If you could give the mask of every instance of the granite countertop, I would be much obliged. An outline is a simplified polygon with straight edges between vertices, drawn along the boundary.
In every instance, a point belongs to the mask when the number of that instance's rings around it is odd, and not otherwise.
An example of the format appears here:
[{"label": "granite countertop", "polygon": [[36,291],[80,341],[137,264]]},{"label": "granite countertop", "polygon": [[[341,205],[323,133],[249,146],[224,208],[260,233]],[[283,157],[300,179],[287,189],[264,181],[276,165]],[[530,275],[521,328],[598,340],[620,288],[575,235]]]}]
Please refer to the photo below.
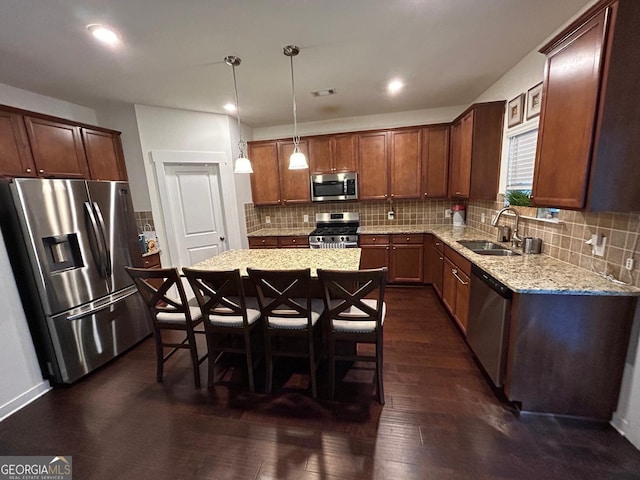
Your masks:
[{"label": "granite countertop", "polygon": [[317,268],[344,270],[359,270],[361,248],[335,249],[323,249],[285,248],[283,249],[254,249],[228,250],[215,257],[210,258],[194,265],[192,268],[218,270],[231,270],[239,268],[243,276],[247,275],[247,266],[259,269],[284,269],[311,268],[311,277],[317,277]]},{"label": "granite countertop", "polygon": [[315,227],[313,225],[308,227],[288,228],[263,228],[253,232],[246,235],[249,237],[254,237],[277,236],[308,236],[312,232]]}]

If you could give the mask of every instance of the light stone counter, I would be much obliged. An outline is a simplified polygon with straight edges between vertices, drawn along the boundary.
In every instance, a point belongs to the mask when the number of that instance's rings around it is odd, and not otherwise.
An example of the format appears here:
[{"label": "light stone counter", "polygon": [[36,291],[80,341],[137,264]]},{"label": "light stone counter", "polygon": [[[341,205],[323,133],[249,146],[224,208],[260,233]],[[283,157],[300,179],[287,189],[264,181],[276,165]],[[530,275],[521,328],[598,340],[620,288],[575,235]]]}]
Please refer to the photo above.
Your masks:
[{"label": "light stone counter", "polygon": [[248,237],[278,236],[308,236],[314,228],[313,225],[309,227],[291,228],[264,228],[247,234]]},{"label": "light stone counter", "polygon": [[[477,254],[457,243],[458,240],[484,240],[495,241],[495,237],[489,236],[485,232],[469,227],[453,227],[449,225],[416,225],[414,226],[386,226],[362,227],[361,234],[427,233],[434,234],[447,245],[517,293],[583,295],[640,296],[640,289],[632,286],[620,285],[589,271],[542,254],[522,254],[522,250],[516,250],[522,255],[516,256],[489,256]],[[504,246],[510,247],[508,243]]]},{"label": "light stone counter", "polygon": [[247,276],[247,267],[252,267],[258,269],[290,269],[311,268],[311,277],[317,277],[317,269],[359,270],[361,248],[337,249],[285,248],[283,249],[247,249],[226,251],[217,256],[195,264],[192,268],[216,270],[231,270],[239,268],[243,276]]}]

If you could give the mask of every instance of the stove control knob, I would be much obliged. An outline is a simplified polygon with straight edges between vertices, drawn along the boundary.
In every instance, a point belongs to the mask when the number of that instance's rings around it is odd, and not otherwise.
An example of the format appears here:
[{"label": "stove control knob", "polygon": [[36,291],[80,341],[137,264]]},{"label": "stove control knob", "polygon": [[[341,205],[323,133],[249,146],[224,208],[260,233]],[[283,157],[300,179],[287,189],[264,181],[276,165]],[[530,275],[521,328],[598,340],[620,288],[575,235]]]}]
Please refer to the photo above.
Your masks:
[{"label": "stove control knob", "polygon": [[316,237],[316,241],[321,241],[321,237]]}]

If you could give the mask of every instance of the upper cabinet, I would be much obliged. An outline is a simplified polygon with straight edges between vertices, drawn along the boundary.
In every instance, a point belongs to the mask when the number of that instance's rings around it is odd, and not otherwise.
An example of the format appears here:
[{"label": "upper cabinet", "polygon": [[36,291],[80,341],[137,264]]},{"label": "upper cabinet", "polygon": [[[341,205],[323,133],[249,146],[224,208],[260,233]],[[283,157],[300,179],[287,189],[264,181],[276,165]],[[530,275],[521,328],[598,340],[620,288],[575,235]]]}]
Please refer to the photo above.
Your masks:
[{"label": "upper cabinet", "polygon": [[421,128],[405,129],[393,130],[389,132],[390,153],[388,167],[390,170],[390,183],[389,196],[393,199],[402,199],[417,198],[421,197],[422,136]]},{"label": "upper cabinet", "polygon": [[279,166],[277,142],[271,141],[266,142],[249,142],[248,147],[248,155],[251,161],[254,173],[250,175],[253,203],[258,206],[263,205],[277,205],[281,203]]},{"label": "upper cabinet", "polygon": [[328,135],[308,138],[309,159],[310,171],[311,174],[325,174],[357,171],[357,159],[356,134],[346,134]]},{"label": "upper cabinet", "polygon": [[423,198],[437,198],[446,197],[448,192],[449,139],[450,126],[435,126],[422,129],[422,194]]},{"label": "upper cabinet", "polygon": [[16,113],[4,111],[0,110],[0,173],[9,176],[31,177],[37,175],[35,166],[31,152],[27,135],[22,116]]},{"label": "upper cabinet", "polygon": [[[310,182],[308,169],[296,170],[288,170],[289,158],[294,148],[292,141],[261,141],[259,142],[249,142],[249,155],[254,172],[251,176],[252,199],[255,206],[268,205],[285,205],[310,202]],[[308,157],[308,145],[306,140],[300,140],[299,149]]]},{"label": "upper cabinet", "polygon": [[495,200],[498,189],[505,101],[498,101],[478,104],[474,104],[455,120],[451,130],[451,141],[449,185],[449,196],[454,197],[467,198],[473,200]]},{"label": "upper cabinet", "polygon": [[637,26],[640,21],[640,3],[636,0],[606,0],[598,3],[541,49],[546,56],[541,113],[532,196],[535,205],[599,211],[640,211],[640,191],[638,184],[637,153],[640,149],[640,118],[638,85],[640,85],[640,45],[637,41]]},{"label": "upper cabinet", "polygon": [[358,162],[359,200],[383,200],[388,198],[388,190],[389,180],[387,163],[388,153],[388,134],[385,130],[380,132],[374,132],[362,133],[358,135]]},{"label": "upper cabinet", "polygon": [[126,170],[119,132],[89,126],[11,107],[0,106],[0,175],[15,177],[74,178],[101,180],[127,180]]},{"label": "upper cabinet", "polygon": [[60,178],[89,178],[89,171],[79,126],[25,115],[24,119],[38,175],[43,177]]},{"label": "upper cabinet", "polygon": [[81,133],[87,158],[91,178],[95,180],[112,180],[127,181],[126,167],[124,163],[124,158],[119,134],[115,134],[86,128],[81,128]]}]

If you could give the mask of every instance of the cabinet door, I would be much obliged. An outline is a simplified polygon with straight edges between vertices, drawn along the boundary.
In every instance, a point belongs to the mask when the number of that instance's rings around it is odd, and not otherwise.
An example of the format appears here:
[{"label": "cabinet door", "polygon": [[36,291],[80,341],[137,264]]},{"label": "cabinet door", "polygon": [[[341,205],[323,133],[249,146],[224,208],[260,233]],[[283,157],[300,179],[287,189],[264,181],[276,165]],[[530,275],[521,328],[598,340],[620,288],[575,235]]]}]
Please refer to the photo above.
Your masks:
[{"label": "cabinet door", "polygon": [[109,133],[85,128],[81,128],[81,132],[83,140],[91,177],[94,180],[108,180],[127,181],[126,169],[122,153],[119,135],[114,135]]},{"label": "cabinet door", "polygon": [[367,246],[363,245],[361,247],[360,269],[371,269],[385,267],[389,267],[389,245],[371,245]]},{"label": "cabinet door", "polygon": [[422,130],[423,144],[422,185],[423,198],[439,198],[447,196],[448,188],[449,142],[449,127],[431,127]]},{"label": "cabinet door", "polygon": [[251,161],[254,172],[251,176],[251,186],[253,203],[257,206],[266,205],[276,205],[281,203],[279,175],[278,149],[276,142],[268,142],[264,143],[259,143],[249,144],[249,157]]},{"label": "cabinet door", "polygon": [[602,12],[573,33],[567,40],[548,53],[545,67],[544,88],[532,193],[535,205],[558,207],[584,208],[587,187],[600,81],[600,73],[604,51],[603,40],[606,23],[606,10]]},{"label": "cabinet door", "polygon": [[435,241],[434,246],[431,250],[432,278],[432,284],[434,289],[439,297],[442,298],[443,287],[444,265],[444,255],[441,250],[439,250],[437,245],[437,241]]},{"label": "cabinet door", "polygon": [[442,300],[446,307],[452,315],[455,315],[455,311],[457,295],[456,288],[457,290],[458,281],[453,273],[456,267],[449,259],[445,257],[444,260],[443,277]]},{"label": "cabinet door", "polygon": [[424,248],[422,242],[419,244],[404,244],[398,245],[394,243],[391,248],[390,265],[390,282],[396,282],[419,283],[423,282],[423,260]]},{"label": "cabinet door", "polygon": [[80,178],[89,179],[89,171],[80,131],[80,127],[63,123],[26,116],[25,123],[38,175],[45,177],[72,178]]},{"label": "cabinet door", "polygon": [[332,155],[334,172],[357,172],[357,151],[356,147],[357,143],[357,137],[353,134],[341,134],[332,136]]},{"label": "cabinet door", "polygon": [[454,136],[452,146],[455,152],[452,158],[450,185],[449,192],[450,196],[468,198],[469,194],[471,178],[472,147],[473,135],[473,111],[471,111],[462,118],[458,124],[456,124],[452,133]]},{"label": "cabinet door", "polygon": [[[309,169],[291,170],[288,169],[289,159],[294,150],[294,146],[293,142],[278,142],[278,153],[280,160],[280,177],[282,197],[282,204],[285,205],[299,203],[311,203],[310,186],[310,176]],[[301,140],[299,146],[300,150],[309,158],[308,145],[306,140]]]},{"label": "cabinet door", "polygon": [[33,160],[22,115],[16,113],[0,111],[0,173],[7,176],[28,177],[36,176],[36,169]]},{"label": "cabinet door", "polygon": [[406,130],[391,131],[390,134],[390,194],[392,199],[413,198],[421,198],[421,153],[422,149],[421,140],[421,129],[412,129]]},{"label": "cabinet door", "polygon": [[463,331],[466,333],[468,323],[469,309],[470,280],[466,273],[461,270],[456,268],[454,275],[458,283],[456,287],[455,313],[455,317]]},{"label": "cabinet door", "polygon": [[320,174],[333,173],[335,170],[332,163],[331,146],[331,137],[328,136],[324,137],[314,137],[307,139],[308,143],[310,174]]},{"label": "cabinet door", "polygon": [[388,196],[388,176],[387,153],[387,132],[374,132],[374,133],[359,134],[358,142],[359,200],[375,200],[386,199]]}]

